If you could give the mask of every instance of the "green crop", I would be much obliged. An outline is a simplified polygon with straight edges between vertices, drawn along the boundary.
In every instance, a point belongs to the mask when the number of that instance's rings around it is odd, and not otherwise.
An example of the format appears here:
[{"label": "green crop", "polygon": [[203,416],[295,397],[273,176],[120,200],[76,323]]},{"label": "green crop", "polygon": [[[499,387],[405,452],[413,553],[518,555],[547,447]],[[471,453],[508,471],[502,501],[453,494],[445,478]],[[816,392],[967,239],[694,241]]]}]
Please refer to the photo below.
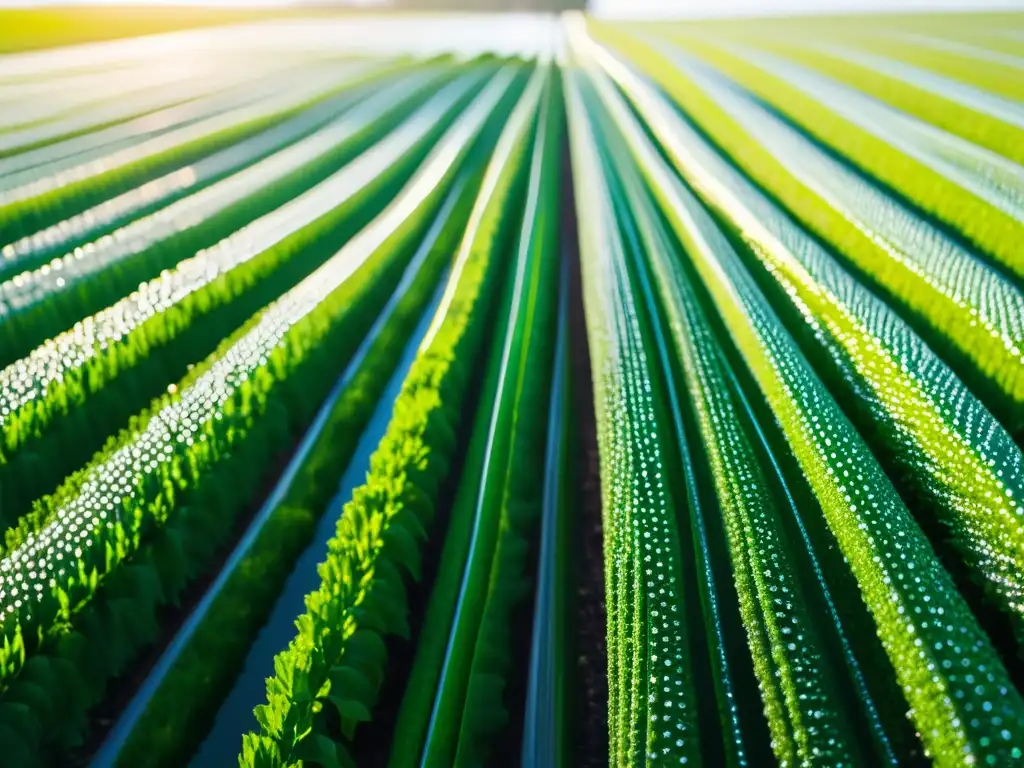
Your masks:
[{"label": "green crop", "polygon": [[[879,38],[866,35],[853,38],[857,47],[876,51],[934,71],[954,79],[1019,101],[1024,99],[1024,86],[1017,71],[1013,68],[996,62],[980,60],[976,57],[954,50],[933,47],[908,38]],[[984,41],[997,43],[1000,35],[991,35]]]},{"label": "green crop", "polygon": [[1016,244],[1024,235],[1024,224],[1011,215],[981,199],[936,171],[897,149],[887,142],[837,115],[790,84],[723,48],[686,37],[677,39],[680,44],[743,85],[797,123],[823,143],[838,149],[855,164],[893,188],[899,190],[925,211],[948,223],[989,257],[1017,275],[1024,275],[1024,263],[1016,255]]},{"label": "green crop", "polygon": [[149,215],[134,220],[113,233],[35,269],[10,277],[0,284],[4,322],[0,331],[0,360],[9,363],[25,356],[48,338],[72,328],[78,322],[132,293],[142,282],[149,281],[178,264],[183,256],[214,248],[248,225],[256,229],[257,237],[269,239],[258,223],[290,203],[292,210],[310,197],[310,188],[316,188],[365,152],[371,155],[359,164],[365,172],[373,157],[387,151],[367,152],[383,138],[381,145],[411,159],[421,158],[431,145],[430,123],[403,126],[403,118],[423,100],[424,93],[402,96],[398,88],[396,103],[385,109],[378,121],[367,121],[366,109],[355,108],[352,122],[347,124],[344,117],[317,137],[253,165]]},{"label": "green crop", "polygon": [[[693,119],[745,171],[786,207],[791,215],[853,263],[859,271],[920,317],[923,324],[970,362],[987,389],[997,388],[991,399],[1013,429],[1024,415],[1024,327],[1021,323],[1022,292],[912,213],[887,200],[848,172],[826,157],[816,162],[814,156],[823,154],[814,145],[787,137],[785,124],[774,130],[782,138],[769,146],[755,138],[766,123],[770,139],[774,118],[750,102],[744,102],[708,76],[699,81],[685,76],[664,53],[616,36],[616,42],[656,78]],[[723,94],[729,101],[715,101],[711,94]],[[795,156],[795,166],[787,167],[784,160]],[[726,105],[731,103],[739,104],[731,112]]]},{"label": "green crop", "polygon": [[187,165],[283,121],[321,100],[360,83],[388,74],[389,70],[385,69],[346,82],[342,79],[333,87],[302,103],[272,114],[259,116],[164,149],[114,168],[63,183],[60,176],[46,185],[46,190],[37,192],[33,187],[13,199],[6,195],[0,197],[0,227],[4,233],[3,245],[33,234],[57,222],[86,210],[116,194],[127,191],[177,168]]},{"label": "green crop", "polygon": [[[916,523],[864,443],[778,321],[721,231],[655,152],[614,92],[605,86],[605,101],[615,107],[613,114],[676,236],[680,239],[820,503],[826,521],[857,582],[904,693],[926,750],[939,765],[960,765],[964,761],[1019,759],[1014,733],[1024,729],[1024,701],[1011,685],[1004,667]],[[649,115],[649,124],[663,129],[667,122],[648,92],[625,67],[607,64]],[[976,670],[969,681],[953,669],[959,664]]]},{"label": "green crop", "polygon": [[[1024,129],[982,114],[948,97],[906,83],[897,78],[830,54],[827,48],[802,47],[788,40],[782,43],[773,40],[753,39],[752,43],[758,47],[774,51],[807,65],[943,129],[989,149],[1019,163],[1024,162]],[[895,54],[901,47],[894,45],[883,50],[888,55]]]},{"label": "green crop", "polygon": [[556,260],[554,219],[549,215],[557,193],[555,177],[561,111],[556,83],[548,78],[540,105],[526,191],[523,223],[515,248],[514,271],[506,284],[495,324],[495,342],[492,346],[469,451],[463,465],[439,569],[397,723],[389,763],[394,766],[486,763],[492,756],[488,741],[507,719],[503,695],[512,651],[509,642],[514,607],[523,599],[530,531],[540,504],[541,488],[535,481],[543,465],[544,396],[549,392],[551,351],[546,331],[552,327]]},{"label": "green crop", "polygon": [[[260,628],[301,553],[315,533],[315,525],[335,494],[335,479],[351,458],[376,398],[396,366],[392,349],[406,344],[431,297],[464,228],[481,174],[475,158],[466,158],[469,165],[451,192],[432,230],[427,233],[396,292],[393,310],[378,317],[383,324],[335,405],[323,429],[279,504],[272,510],[263,528],[216,598],[199,627],[151,700],[117,758],[118,766],[177,766],[187,759],[209,727],[211,717],[244,660],[244,652]],[[494,126],[488,126],[475,153],[488,149]]]},{"label": "green crop", "polygon": [[835,628],[817,626],[826,616],[815,616],[803,594],[806,589],[797,575],[798,567],[785,526],[755,452],[738,393],[732,391],[732,377],[706,317],[675,255],[670,239],[649,203],[637,173],[623,151],[607,153],[618,161],[618,171],[637,222],[644,250],[652,263],[651,270],[667,316],[677,358],[681,361],[686,385],[712,473],[727,539],[739,604],[771,734],[773,748],[780,764],[805,764],[820,760],[832,765],[857,765],[860,748],[850,725],[822,635]]},{"label": "green crop", "polygon": [[586,223],[580,230],[583,285],[598,432],[605,546],[605,594],[608,623],[608,700],[611,761],[622,764],[644,763],[648,758],[697,760],[700,740],[696,719],[696,697],[690,671],[690,656],[682,628],[683,607],[682,558],[675,511],[668,492],[666,470],[659,441],[668,437],[660,432],[650,380],[649,363],[626,276],[621,242],[613,226],[613,201],[597,174],[595,141],[572,72],[567,97],[578,219]]},{"label": "green crop", "polygon": [[85,766],[290,768],[659,765],[766,767],[1024,766],[1024,77],[1024,13],[975,13],[629,21],[590,20],[583,14],[356,16],[306,10],[279,21],[0,56],[0,765],[33,768]]},{"label": "green crop", "polygon": [[[920,339],[882,304],[837,267],[830,257],[758,192],[735,174],[702,140],[661,105],[646,112],[660,122],[657,131],[684,177],[732,225],[777,287],[778,302],[792,306],[789,316],[807,325],[808,348],[831,364],[838,387],[870,414],[870,428],[880,436],[878,441],[951,535],[955,543],[1001,608],[1009,613],[1019,636],[1024,632],[1024,582],[1024,542],[1020,530],[1021,512],[1017,498],[1024,494],[1024,456],[1004,429]],[[1000,294],[989,289],[978,296],[989,299]]]}]

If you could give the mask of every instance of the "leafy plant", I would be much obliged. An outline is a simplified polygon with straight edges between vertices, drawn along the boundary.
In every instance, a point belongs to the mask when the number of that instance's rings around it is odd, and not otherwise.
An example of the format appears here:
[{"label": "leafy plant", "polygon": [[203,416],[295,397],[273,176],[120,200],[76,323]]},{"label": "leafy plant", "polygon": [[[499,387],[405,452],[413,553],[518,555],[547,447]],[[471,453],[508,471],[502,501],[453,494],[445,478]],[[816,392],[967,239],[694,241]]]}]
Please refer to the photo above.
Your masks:
[{"label": "leafy plant", "polygon": [[[955,95],[924,89],[890,74],[835,56],[825,49],[792,44],[788,41],[781,45],[772,41],[759,39],[753,43],[759,47],[779,53],[815,69],[953,134],[998,153],[1018,163],[1024,162],[1024,130],[1017,126],[988,116],[956,100]],[[898,55],[905,46],[885,46],[885,54]]]},{"label": "leafy plant", "polygon": [[[1014,245],[1024,234],[1024,225],[1013,215],[978,196],[934,168],[896,147],[889,141],[841,116],[798,87],[761,67],[767,54],[759,54],[756,64],[717,45],[704,43],[689,37],[677,39],[687,49],[741,84],[804,129],[823,144],[837,149],[854,164],[892,188],[898,190],[924,211],[947,223],[987,256],[1019,276],[1023,275],[1020,260],[1014,257]],[[650,62],[657,53],[652,51],[644,56]],[[999,186],[1000,193],[1013,194]]]},{"label": "leafy plant", "polygon": [[[316,525],[336,490],[338,476],[350,459],[373,410],[373,405],[397,364],[392,350],[407,345],[463,231],[481,174],[476,157],[469,156],[460,179],[450,191],[437,222],[425,236],[389,302],[346,369],[344,386],[323,428],[277,506],[273,508],[243,558],[236,565],[190,639],[146,705],[146,709],[117,754],[117,764],[128,766],[178,766],[185,762],[209,727],[214,715],[289,575],[313,536]],[[485,146],[474,148],[472,155],[480,155],[495,132],[489,124],[478,141]]]},{"label": "leafy plant", "polygon": [[[59,258],[38,269],[14,276],[0,284],[0,301],[7,312],[0,336],[0,359],[11,363],[52,336],[73,327],[77,322],[111,304],[180,261],[182,254],[212,248],[235,233],[248,224],[247,236],[269,237],[262,229],[289,214],[304,213],[326,212],[316,193],[310,191],[339,172],[339,168],[353,161],[362,175],[381,168],[386,155],[420,157],[429,149],[433,120],[404,122],[424,93],[404,93],[400,83],[391,92],[399,97],[397,104],[381,98],[362,104],[313,136],[150,215],[134,221],[96,242]],[[447,111],[442,94],[452,95],[458,84],[453,83],[429,105],[419,106],[419,117],[428,117],[432,108],[440,119]],[[377,144],[382,131],[386,132],[384,142]]]},{"label": "leafy plant", "polygon": [[[42,180],[37,179],[28,184],[0,195],[0,225],[5,233],[3,245],[39,231],[56,222],[82,212],[107,199],[220,150],[291,117],[353,84],[349,78],[322,75],[309,80],[320,88],[298,90],[299,99],[286,92],[275,101],[282,106],[275,110],[264,105],[237,109],[234,115],[213,115],[203,123],[183,126],[178,132],[151,140],[150,146],[125,152],[102,163],[88,163]],[[361,76],[356,68],[356,81]]]},{"label": "leafy plant", "polygon": [[[938,520],[998,606],[1009,615],[1019,639],[1024,631],[1020,577],[1024,567],[1024,542],[1021,538],[1017,496],[1024,493],[1024,457],[1014,441],[970,391],[892,311],[840,268],[831,257],[772,203],[727,165],[698,134],[658,103],[641,96],[647,115],[658,115],[659,137],[685,177],[736,231],[770,284],[775,307],[788,308],[787,316],[804,339],[804,347],[834,388],[843,393],[865,430],[922,502],[924,523]],[[1004,296],[997,289],[985,290],[986,300]],[[960,268],[961,275],[969,274],[970,264]]]}]

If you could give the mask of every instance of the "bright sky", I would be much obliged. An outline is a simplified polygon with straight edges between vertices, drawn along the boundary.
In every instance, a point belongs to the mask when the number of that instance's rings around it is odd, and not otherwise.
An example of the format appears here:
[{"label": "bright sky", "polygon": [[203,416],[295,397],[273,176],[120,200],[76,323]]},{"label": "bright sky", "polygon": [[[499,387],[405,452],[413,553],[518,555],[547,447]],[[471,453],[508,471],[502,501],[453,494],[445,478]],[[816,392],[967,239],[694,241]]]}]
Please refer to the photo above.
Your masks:
[{"label": "bright sky", "polygon": [[[1024,11],[1024,0],[589,0],[590,11],[601,15],[629,17],[690,17],[760,15],[771,15],[797,13],[838,13],[852,11],[876,11],[1013,10]],[[0,7],[68,4],[131,5],[159,4],[178,5],[257,6],[292,5],[300,0],[0,0]],[[325,4],[375,5],[389,0],[318,0]]]},{"label": "bright sky", "polygon": [[770,15],[794,13],[838,13],[852,11],[882,11],[1003,10],[1024,10],[1024,0],[590,0],[591,11],[603,15],[638,17],[657,17],[755,15]]}]

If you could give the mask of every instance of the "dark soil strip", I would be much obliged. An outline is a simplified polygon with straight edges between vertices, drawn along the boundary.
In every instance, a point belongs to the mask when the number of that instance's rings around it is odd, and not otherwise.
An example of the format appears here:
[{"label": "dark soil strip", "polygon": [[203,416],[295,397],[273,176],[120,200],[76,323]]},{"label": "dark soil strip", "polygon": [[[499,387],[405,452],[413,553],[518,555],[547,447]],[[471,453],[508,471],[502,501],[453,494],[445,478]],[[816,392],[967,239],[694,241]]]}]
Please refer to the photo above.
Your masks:
[{"label": "dark soil strip", "polygon": [[570,504],[571,514],[573,561],[573,589],[570,608],[570,627],[567,640],[574,649],[576,662],[569,685],[569,722],[574,723],[571,764],[578,768],[608,766],[607,698],[608,694],[603,543],[599,462],[590,361],[582,295],[581,267],[569,148],[566,142],[562,152],[562,194],[561,209],[563,258],[568,261],[569,281],[569,345],[572,398],[571,429],[568,438],[575,449],[571,470],[577,485]]}]

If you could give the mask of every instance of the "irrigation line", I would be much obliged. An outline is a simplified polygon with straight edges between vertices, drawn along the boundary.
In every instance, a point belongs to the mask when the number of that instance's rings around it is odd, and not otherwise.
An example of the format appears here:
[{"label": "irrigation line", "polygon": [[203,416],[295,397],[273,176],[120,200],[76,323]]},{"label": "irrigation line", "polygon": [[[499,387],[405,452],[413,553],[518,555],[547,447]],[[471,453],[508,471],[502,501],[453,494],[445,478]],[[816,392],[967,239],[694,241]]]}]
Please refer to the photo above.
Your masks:
[{"label": "irrigation line", "polygon": [[561,530],[563,513],[562,492],[562,477],[566,458],[564,417],[565,405],[568,261],[563,258],[560,273],[560,291],[555,349],[555,367],[550,397],[538,575],[538,584],[533,623],[530,665],[523,739],[522,768],[558,765],[561,757],[560,734],[564,719],[562,708],[564,694],[562,661],[559,657],[559,637],[562,624],[558,560],[565,543]]}]

